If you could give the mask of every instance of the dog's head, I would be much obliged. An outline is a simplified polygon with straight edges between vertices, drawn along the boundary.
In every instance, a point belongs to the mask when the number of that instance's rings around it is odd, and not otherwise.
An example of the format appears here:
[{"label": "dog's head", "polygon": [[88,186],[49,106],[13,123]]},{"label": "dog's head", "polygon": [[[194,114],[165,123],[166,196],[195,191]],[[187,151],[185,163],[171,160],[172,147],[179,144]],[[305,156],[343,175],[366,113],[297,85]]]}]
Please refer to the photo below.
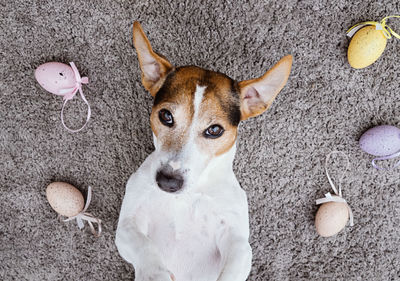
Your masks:
[{"label": "dog's head", "polygon": [[160,161],[156,167],[155,180],[161,189],[168,192],[175,192],[184,188],[189,189],[198,179],[211,160],[229,151],[235,143],[237,136],[237,131],[239,122],[263,113],[270,106],[277,95],[286,83],[291,69],[292,59],[290,55],[283,58],[272,68],[259,78],[238,82],[223,74],[193,66],[175,67],[164,57],[154,52],[139,23],[135,21],[133,29],[133,39],[142,72],[142,83],[154,98],[154,103],[150,119],[156,151]]}]

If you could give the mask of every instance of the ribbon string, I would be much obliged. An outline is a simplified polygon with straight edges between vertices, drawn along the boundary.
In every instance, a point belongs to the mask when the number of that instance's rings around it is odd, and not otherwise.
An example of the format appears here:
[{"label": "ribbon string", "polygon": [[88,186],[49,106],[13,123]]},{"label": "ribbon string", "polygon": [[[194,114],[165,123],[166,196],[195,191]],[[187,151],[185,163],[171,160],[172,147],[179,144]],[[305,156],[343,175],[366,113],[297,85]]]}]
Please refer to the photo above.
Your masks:
[{"label": "ribbon string", "polygon": [[384,18],[379,22],[373,21],[368,21],[359,23],[353,26],[347,31],[347,35],[348,37],[352,37],[357,31],[363,27],[368,25],[372,25],[376,27],[376,30],[382,30],[383,33],[386,38],[389,39],[393,36],[399,39],[400,39],[400,35],[394,31],[393,30],[393,29],[386,24],[386,21],[391,18],[400,18],[400,16],[398,15],[392,15]]},{"label": "ribbon string", "polygon": [[[76,85],[72,88],[61,89],[59,92],[60,95],[63,95],[64,102],[62,107],[61,114],[61,121],[64,127],[69,131],[73,133],[81,131],[87,124],[90,118],[91,114],[91,109],[89,104],[83,93],[82,86],[82,84],[86,84],[90,83],[88,77],[81,77],[79,72],[74,62],[70,62],[70,64],[74,73],[76,81]],[[88,110],[86,121],[84,125],[81,128],[77,129],[71,129],[65,125],[64,120],[64,109],[68,101],[73,99],[78,91],[79,91],[81,97],[84,102],[86,103]]]},{"label": "ribbon string", "polygon": [[[77,221],[78,226],[81,230],[84,226],[84,221],[87,221],[91,230],[92,233],[98,238],[101,234],[102,230],[101,223],[102,221],[91,214],[86,212],[86,211],[90,204],[92,195],[92,189],[89,185],[86,203],[84,209],[78,214],[72,217],[66,218],[68,219],[62,220],[65,222],[70,221],[76,219]],[[94,227],[93,223],[97,223],[98,225],[98,230],[96,231],[95,227]]]},{"label": "ribbon string", "polygon": [[[317,199],[316,201],[316,205],[318,205],[329,202],[336,202],[345,203],[347,207],[349,212],[350,222],[350,226],[354,226],[353,214],[351,209],[347,202],[342,196],[342,192],[341,183],[347,170],[349,167],[350,163],[348,157],[344,152],[338,151],[331,151],[327,156],[325,162],[325,173],[332,189],[333,190],[335,195],[332,195],[330,192],[326,193],[324,198]],[[345,157],[346,161],[346,166],[339,178],[338,181],[338,188],[335,186],[328,171],[328,162],[333,154],[341,154]]]},{"label": "ribbon string", "polygon": [[372,162],[372,166],[378,170],[390,170],[395,168],[399,166],[400,166],[400,160],[392,167],[387,169],[379,166],[375,163],[376,161],[392,159],[400,156],[400,151],[399,151],[395,153],[387,156],[379,157],[373,159]]}]

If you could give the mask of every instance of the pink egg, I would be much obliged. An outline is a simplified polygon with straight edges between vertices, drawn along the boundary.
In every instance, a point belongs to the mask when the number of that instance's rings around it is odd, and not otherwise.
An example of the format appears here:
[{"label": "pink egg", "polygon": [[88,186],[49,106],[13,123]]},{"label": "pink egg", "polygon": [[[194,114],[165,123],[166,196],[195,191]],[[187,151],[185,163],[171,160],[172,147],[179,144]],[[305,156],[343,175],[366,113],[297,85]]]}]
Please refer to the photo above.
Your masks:
[{"label": "pink egg", "polygon": [[35,78],[44,89],[56,95],[60,95],[59,90],[63,89],[75,88],[74,87],[76,83],[76,79],[74,73],[72,69],[69,65],[57,62],[49,62],[39,66],[35,71]]},{"label": "pink egg", "polygon": [[362,150],[372,155],[379,157],[388,156],[400,151],[400,129],[394,126],[385,125],[381,125],[370,129],[364,133],[361,137],[359,142]]}]

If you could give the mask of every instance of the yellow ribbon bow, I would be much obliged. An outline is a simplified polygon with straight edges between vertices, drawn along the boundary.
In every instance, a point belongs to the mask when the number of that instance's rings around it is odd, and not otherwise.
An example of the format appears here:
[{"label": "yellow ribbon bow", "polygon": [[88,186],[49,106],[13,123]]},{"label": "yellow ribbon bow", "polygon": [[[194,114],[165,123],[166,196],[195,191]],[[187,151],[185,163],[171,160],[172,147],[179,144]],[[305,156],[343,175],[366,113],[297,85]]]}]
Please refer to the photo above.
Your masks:
[{"label": "yellow ribbon bow", "polygon": [[357,24],[353,26],[346,32],[348,37],[352,37],[358,30],[367,25],[372,25],[376,26],[376,30],[382,30],[384,36],[388,39],[392,38],[392,35],[397,38],[400,39],[400,35],[395,32],[386,24],[386,20],[390,18],[400,18],[400,16],[398,15],[391,15],[393,16],[388,16],[384,18],[379,22],[371,21],[362,22]]}]

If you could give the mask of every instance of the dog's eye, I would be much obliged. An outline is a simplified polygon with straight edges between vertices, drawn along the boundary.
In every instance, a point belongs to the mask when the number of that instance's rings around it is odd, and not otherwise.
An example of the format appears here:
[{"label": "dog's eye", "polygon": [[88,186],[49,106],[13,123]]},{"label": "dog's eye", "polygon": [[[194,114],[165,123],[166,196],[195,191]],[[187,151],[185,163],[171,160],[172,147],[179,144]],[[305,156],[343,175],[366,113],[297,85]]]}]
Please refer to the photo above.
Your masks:
[{"label": "dog's eye", "polygon": [[170,111],[166,110],[167,109],[163,109],[159,111],[159,118],[162,124],[166,125],[164,126],[172,127],[174,123],[173,117]]},{"label": "dog's eye", "polygon": [[207,128],[204,132],[204,136],[207,138],[217,138],[221,136],[223,134],[224,130],[220,125],[211,125],[211,126]]}]

